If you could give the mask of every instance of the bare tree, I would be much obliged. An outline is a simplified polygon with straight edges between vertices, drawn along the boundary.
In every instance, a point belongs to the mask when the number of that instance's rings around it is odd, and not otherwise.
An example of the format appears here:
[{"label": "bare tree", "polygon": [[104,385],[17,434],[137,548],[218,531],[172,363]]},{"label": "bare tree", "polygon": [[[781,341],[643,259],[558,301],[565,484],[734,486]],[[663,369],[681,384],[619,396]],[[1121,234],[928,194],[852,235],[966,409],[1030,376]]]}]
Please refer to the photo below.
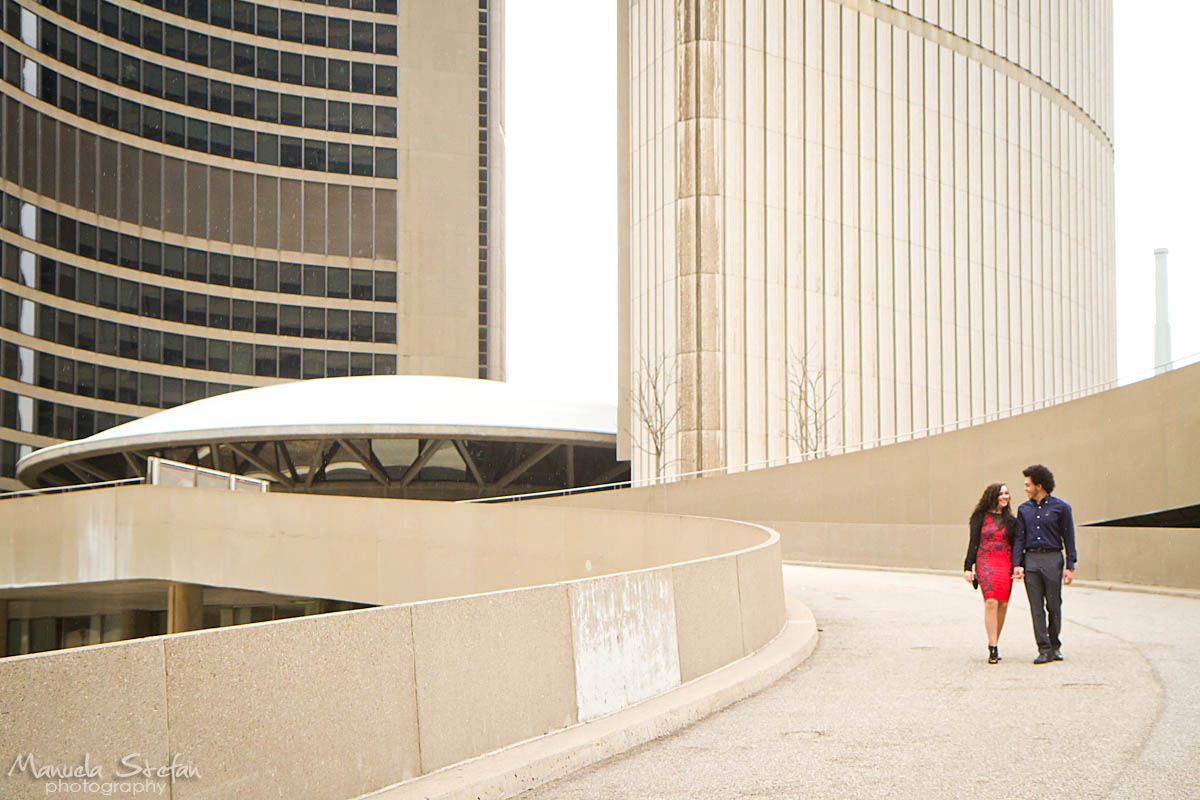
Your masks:
[{"label": "bare tree", "polygon": [[823,365],[811,356],[812,350],[807,355],[791,350],[787,366],[787,388],[788,438],[806,459],[813,458],[828,446],[827,426],[830,420],[836,416],[836,409],[831,409],[830,404],[834,388],[827,379]]},{"label": "bare tree", "polygon": [[631,408],[639,423],[646,433],[645,440],[635,436],[632,441],[638,449],[654,458],[655,478],[661,478],[665,467],[664,457],[668,441],[683,406],[676,390],[678,380],[675,359],[663,357],[651,361],[643,355],[632,393]]}]

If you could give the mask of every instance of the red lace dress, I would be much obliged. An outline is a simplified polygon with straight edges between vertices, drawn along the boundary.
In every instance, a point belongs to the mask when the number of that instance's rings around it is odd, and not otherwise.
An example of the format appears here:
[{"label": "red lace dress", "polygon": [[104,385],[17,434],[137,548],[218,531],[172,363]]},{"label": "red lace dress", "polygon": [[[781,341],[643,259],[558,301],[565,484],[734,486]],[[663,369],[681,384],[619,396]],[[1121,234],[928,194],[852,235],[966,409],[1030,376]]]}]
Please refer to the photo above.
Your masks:
[{"label": "red lace dress", "polygon": [[989,513],[984,516],[975,566],[984,599],[995,599],[1001,602],[1009,602],[1012,585],[1012,553],[1003,519],[998,515]]}]

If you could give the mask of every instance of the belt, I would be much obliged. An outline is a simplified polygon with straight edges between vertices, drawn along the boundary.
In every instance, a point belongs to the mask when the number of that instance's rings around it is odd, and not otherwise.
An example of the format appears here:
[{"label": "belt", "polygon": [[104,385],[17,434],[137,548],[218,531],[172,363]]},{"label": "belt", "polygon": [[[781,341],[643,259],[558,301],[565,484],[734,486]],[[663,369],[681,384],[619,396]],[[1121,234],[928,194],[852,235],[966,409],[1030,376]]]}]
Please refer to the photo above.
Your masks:
[{"label": "belt", "polygon": [[1027,553],[1060,553],[1062,549],[1054,548],[1028,548],[1024,551]]}]

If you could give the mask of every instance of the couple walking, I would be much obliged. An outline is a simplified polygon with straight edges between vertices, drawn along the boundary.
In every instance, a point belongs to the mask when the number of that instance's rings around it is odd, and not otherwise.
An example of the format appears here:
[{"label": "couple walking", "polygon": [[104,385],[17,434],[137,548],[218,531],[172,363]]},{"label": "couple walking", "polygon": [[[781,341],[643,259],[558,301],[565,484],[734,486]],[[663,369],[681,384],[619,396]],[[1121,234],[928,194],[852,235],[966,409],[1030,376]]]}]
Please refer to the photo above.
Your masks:
[{"label": "couple walking", "polygon": [[1039,654],[1033,663],[1040,664],[1063,660],[1060,642],[1062,586],[1072,583],[1076,559],[1073,519],[1070,505],[1051,494],[1055,486],[1053,473],[1038,463],[1023,470],[1025,495],[1029,498],[1013,514],[1008,486],[1002,483],[993,483],[986,487],[970,519],[970,541],[964,565],[964,579],[982,588],[985,606],[984,617],[989,646],[988,664],[999,663],[998,639],[1004,624],[1013,580],[1024,580]]}]

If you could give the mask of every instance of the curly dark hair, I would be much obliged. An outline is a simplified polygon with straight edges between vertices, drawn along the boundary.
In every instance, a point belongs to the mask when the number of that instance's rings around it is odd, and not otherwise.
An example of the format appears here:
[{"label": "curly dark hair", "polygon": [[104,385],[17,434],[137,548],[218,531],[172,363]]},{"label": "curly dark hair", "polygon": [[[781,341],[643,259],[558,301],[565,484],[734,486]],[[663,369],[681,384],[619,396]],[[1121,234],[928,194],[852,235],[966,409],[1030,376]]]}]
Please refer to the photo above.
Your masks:
[{"label": "curly dark hair", "polygon": [[1028,477],[1034,485],[1042,487],[1047,494],[1052,493],[1055,487],[1055,481],[1052,473],[1046,466],[1039,464],[1035,464],[1028,467],[1022,471],[1023,476]]},{"label": "curly dark hair", "polygon": [[[1006,484],[1002,482],[995,482],[989,484],[984,490],[971,516],[972,519],[983,514],[994,511],[999,500],[1000,491]],[[1004,517],[1015,520],[1012,508],[1011,495],[1009,502],[1001,512]]]}]

